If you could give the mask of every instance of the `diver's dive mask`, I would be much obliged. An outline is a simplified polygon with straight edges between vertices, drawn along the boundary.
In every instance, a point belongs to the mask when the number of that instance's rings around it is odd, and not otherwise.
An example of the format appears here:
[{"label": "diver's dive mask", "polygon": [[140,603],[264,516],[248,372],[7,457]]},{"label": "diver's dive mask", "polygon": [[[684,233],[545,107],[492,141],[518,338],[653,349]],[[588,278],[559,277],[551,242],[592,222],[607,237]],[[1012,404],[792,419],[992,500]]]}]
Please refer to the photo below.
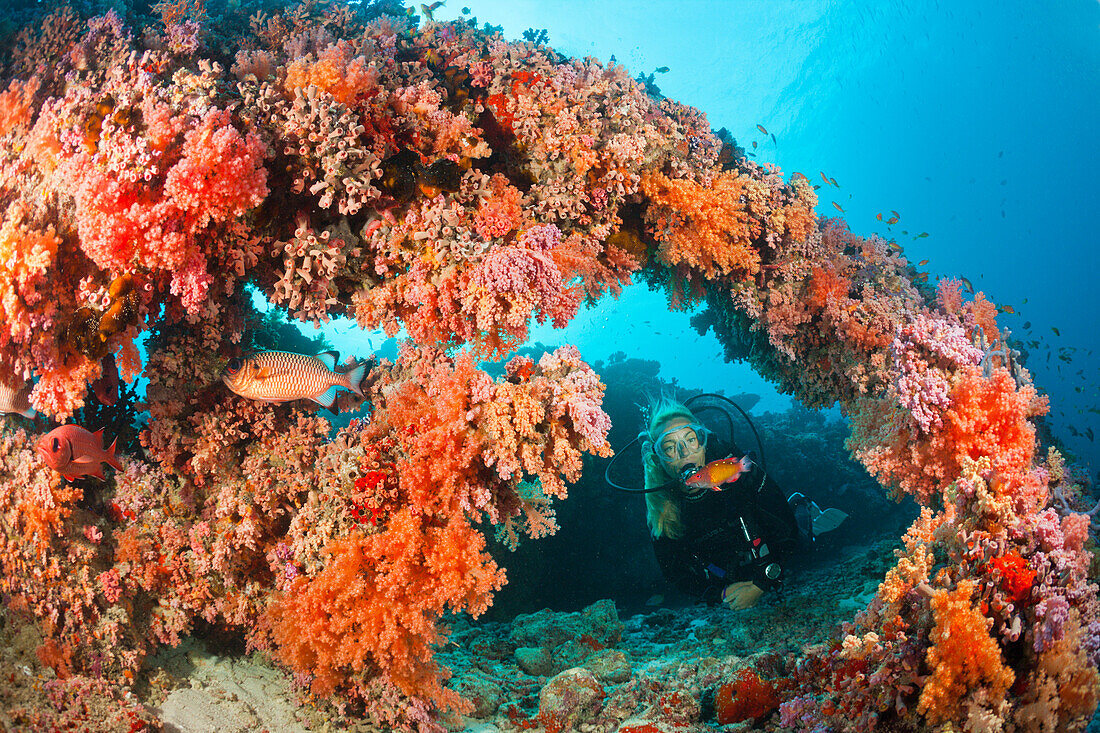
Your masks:
[{"label": "diver's dive mask", "polygon": [[653,449],[658,459],[668,462],[674,461],[698,451],[705,450],[707,438],[709,432],[706,427],[699,423],[694,422],[674,426],[662,432],[653,443]]},{"label": "diver's dive mask", "polygon": [[[605,467],[604,477],[609,486],[624,493],[639,494],[671,490],[684,479],[673,478],[663,484],[646,487],[642,478],[642,488],[624,484],[612,477],[613,467],[628,453],[629,447],[641,442],[666,469],[682,455],[686,458],[694,449],[693,444],[705,450],[709,435],[713,432],[716,436],[712,442],[720,454],[733,453],[734,438],[733,413],[739,413],[751,431],[757,445],[762,482],[767,469],[764,447],[758,432],[745,409],[723,395],[715,393],[701,393],[688,398],[682,403],[696,415],[703,413],[718,413],[711,424],[718,430],[704,427],[699,417],[662,432],[649,448],[649,433],[644,430],[617,451]],[[676,473],[702,467],[686,461]],[[686,434],[688,426],[692,428],[694,436]],[[676,433],[683,430],[683,436]]]}]

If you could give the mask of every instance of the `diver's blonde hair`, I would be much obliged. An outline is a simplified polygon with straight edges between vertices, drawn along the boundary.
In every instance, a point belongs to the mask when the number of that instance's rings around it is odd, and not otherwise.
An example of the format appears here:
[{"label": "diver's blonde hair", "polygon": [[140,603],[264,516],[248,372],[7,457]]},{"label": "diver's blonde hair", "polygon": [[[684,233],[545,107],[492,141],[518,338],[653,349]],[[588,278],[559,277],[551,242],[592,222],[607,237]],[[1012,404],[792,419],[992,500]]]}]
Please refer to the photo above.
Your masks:
[{"label": "diver's blonde hair", "polygon": [[[648,417],[648,425],[639,435],[643,465],[645,489],[669,483],[671,478],[657,457],[653,446],[665,424],[676,418],[683,418],[694,422],[698,419],[684,404],[662,393],[658,399],[648,395],[648,405],[644,412]],[[680,517],[680,492],[666,488],[645,494],[647,509],[647,523],[653,537],[679,538],[684,533]]]}]

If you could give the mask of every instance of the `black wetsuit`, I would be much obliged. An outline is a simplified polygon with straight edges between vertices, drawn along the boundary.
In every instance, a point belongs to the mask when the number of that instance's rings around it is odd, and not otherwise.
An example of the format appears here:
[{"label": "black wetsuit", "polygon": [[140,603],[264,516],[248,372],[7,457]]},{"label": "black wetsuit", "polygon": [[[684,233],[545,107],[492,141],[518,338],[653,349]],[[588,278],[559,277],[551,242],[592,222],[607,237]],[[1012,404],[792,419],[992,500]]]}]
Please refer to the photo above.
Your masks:
[{"label": "black wetsuit", "polygon": [[[720,602],[722,590],[731,583],[748,580],[765,590],[773,588],[789,573],[785,560],[799,545],[798,523],[784,493],[757,465],[721,491],[707,490],[699,499],[682,501],[680,517],[684,532],[680,538],[658,537],[653,542],[655,554],[664,576],[682,592],[699,597],[712,605]],[[782,571],[779,581],[770,580],[764,573],[770,563],[778,563]],[[754,557],[750,540],[755,546],[759,557]]]}]

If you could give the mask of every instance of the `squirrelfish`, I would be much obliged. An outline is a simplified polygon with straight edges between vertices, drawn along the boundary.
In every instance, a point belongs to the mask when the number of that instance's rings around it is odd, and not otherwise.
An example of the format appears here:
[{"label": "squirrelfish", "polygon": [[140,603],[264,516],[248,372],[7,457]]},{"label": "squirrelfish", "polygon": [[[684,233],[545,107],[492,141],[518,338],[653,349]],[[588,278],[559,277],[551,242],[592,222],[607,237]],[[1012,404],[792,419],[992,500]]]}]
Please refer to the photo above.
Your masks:
[{"label": "squirrelfish", "polygon": [[94,433],[74,424],[68,424],[56,428],[39,439],[36,447],[38,452],[49,466],[71,481],[78,477],[88,475],[104,479],[101,463],[105,462],[117,470],[123,470],[115,454],[117,439],[106,449],[103,448],[103,433],[102,428]]},{"label": "squirrelfish", "polygon": [[222,379],[231,391],[244,397],[260,401],[278,403],[301,399],[309,399],[326,407],[332,408],[338,389],[346,389],[362,397],[360,384],[365,374],[368,364],[363,362],[346,372],[335,371],[338,354],[332,350],[315,356],[279,351],[265,351],[244,359],[236,358],[231,360]]},{"label": "squirrelfish", "polygon": [[742,474],[752,469],[754,465],[748,455],[738,459],[728,458],[712,461],[685,480],[685,485],[691,488],[708,488],[718,491],[722,485],[737,481]]},{"label": "squirrelfish", "polygon": [[4,380],[0,380],[0,413],[19,414],[32,419],[36,413],[29,402],[29,396],[33,386],[32,382],[21,383],[17,381],[10,383]]}]

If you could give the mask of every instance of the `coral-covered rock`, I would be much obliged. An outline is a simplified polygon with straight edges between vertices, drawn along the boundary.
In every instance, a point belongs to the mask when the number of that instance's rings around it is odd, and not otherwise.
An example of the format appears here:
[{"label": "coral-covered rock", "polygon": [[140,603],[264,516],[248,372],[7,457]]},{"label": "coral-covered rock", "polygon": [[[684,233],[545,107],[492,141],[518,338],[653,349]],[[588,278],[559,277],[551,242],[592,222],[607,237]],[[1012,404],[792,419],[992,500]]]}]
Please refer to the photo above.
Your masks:
[{"label": "coral-covered rock", "polygon": [[600,681],[606,683],[623,683],[631,678],[633,671],[629,658],[624,652],[616,649],[603,649],[592,654],[585,661],[583,666],[595,674]]},{"label": "coral-covered rock", "polygon": [[547,609],[531,614],[519,614],[511,623],[510,640],[522,646],[542,646],[552,650],[569,640],[581,642],[591,651],[616,643],[621,637],[623,628],[613,601],[604,598],[580,611],[562,616]]},{"label": "coral-covered rock", "polygon": [[525,673],[536,676],[548,676],[553,668],[553,664],[550,652],[546,647],[520,647],[515,650],[515,659],[517,664]]},{"label": "coral-covered rock", "polygon": [[486,718],[492,715],[500,706],[504,698],[504,694],[500,685],[495,682],[491,676],[475,670],[463,674],[451,680],[449,686],[465,699],[471,703],[472,708],[468,715],[475,718]]},{"label": "coral-covered rock", "polygon": [[577,725],[593,717],[599,710],[605,698],[605,691],[591,671],[581,668],[574,668],[563,671],[549,680],[539,692],[539,703],[538,720],[548,733],[559,733],[563,731],[575,729]]}]

